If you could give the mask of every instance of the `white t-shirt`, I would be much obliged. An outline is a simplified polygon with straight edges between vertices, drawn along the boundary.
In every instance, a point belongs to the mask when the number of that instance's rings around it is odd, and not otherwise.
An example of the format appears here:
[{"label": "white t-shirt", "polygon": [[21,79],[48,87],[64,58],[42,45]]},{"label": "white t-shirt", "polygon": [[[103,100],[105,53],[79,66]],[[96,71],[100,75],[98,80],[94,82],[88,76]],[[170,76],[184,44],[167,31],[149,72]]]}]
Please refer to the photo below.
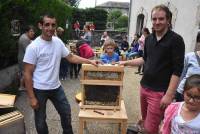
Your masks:
[{"label": "white t-shirt", "polygon": [[198,114],[198,116],[193,119],[189,121],[185,121],[180,114],[182,107],[184,103],[183,101],[180,105],[180,108],[179,106],[178,112],[174,119],[172,120],[171,129],[171,133],[174,134],[200,134],[200,114]]},{"label": "white t-shirt", "polygon": [[39,36],[27,47],[26,52],[24,57],[23,62],[35,65],[35,69],[33,73],[33,87],[37,89],[46,90],[50,90],[58,88],[61,84],[59,80],[59,71],[61,58],[64,57],[68,56],[69,52],[69,51],[65,46],[63,42],[57,37],[55,37],[53,36],[51,41],[46,41],[44,40]]}]

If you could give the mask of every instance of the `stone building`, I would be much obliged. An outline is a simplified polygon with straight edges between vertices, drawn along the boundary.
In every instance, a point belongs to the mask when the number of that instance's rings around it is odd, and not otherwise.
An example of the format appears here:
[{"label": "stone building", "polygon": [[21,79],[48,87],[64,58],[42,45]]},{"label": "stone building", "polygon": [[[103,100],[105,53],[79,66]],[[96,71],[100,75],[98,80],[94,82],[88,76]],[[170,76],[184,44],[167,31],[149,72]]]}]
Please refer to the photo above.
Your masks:
[{"label": "stone building", "polygon": [[138,33],[141,34],[141,31],[143,27],[147,27],[151,30],[152,26],[151,19],[151,11],[154,6],[161,4],[168,6],[172,13],[172,30],[180,34],[184,39],[186,46],[186,52],[194,51],[194,49],[196,46],[196,40],[197,34],[200,28],[200,0],[149,0],[131,0],[130,5],[130,11],[129,18],[130,16],[129,27],[129,40],[130,42],[133,38],[134,33]]},{"label": "stone building", "polygon": [[[129,9],[130,3],[128,2],[119,2],[109,1],[107,2],[106,2],[102,4],[96,6],[95,8],[100,8],[106,10],[108,13],[114,11],[114,10],[118,10],[121,11],[122,15],[128,16],[129,14]],[[113,22],[107,22],[107,30],[114,30],[114,26]]]},{"label": "stone building", "polygon": [[109,12],[113,11],[114,10],[119,10],[123,13],[121,14],[128,16],[129,12],[129,2],[117,2],[109,1],[107,2],[106,2],[102,4],[96,6],[96,8],[99,8],[104,9]]}]

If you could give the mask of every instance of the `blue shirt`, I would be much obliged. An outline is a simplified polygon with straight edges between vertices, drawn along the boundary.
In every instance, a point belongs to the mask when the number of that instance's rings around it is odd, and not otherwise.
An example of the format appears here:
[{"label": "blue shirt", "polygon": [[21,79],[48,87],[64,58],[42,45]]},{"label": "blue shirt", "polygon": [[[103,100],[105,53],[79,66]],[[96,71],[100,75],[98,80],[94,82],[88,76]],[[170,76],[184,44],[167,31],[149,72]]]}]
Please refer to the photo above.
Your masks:
[{"label": "blue shirt", "polygon": [[110,56],[106,53],[102,54],[102,56],[101,54],[100,59],[103,63],[110,64],[113,62],[111,61],[118,62],[119,60],[119,55],[117,53],[113,53],[113,54],[114,55]]},{"label": "blue shirt", "polygon": [[191,52],[185,55],[184,64],[184,68],[180,78],[180,82],[178,88],[177,87],[177,92],[182,93],[183,93],[183,89],[185,84],[186,79],[192,75],[196,74],[200,74],[200,67],[197,60],[196,56],[194,52]]}]

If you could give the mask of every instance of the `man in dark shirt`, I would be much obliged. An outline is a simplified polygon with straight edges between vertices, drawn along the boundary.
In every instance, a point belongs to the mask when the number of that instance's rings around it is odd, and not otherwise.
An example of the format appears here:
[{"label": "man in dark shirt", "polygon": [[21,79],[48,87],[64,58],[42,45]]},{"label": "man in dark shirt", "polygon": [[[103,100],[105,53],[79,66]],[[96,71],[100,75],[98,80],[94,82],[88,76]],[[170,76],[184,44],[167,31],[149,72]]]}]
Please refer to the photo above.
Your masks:
[{"label": "man in dark shirt", "polygon": [[145,40],[144,52],[144,56],[140,58],[127,61],[121,61],[120,64],[124,65],[128,65],[137,66],[143,64],[145,64],[144,74],[140,83],[141,84],[140,95],[141,110],[144,129],[148,134],[158,134],[159,125],[162,119],[164,113],[164,109],[172,102],[179,80],[183,67],[184,63],[184,59],[185,47],[184,42],[181,36],[174,32],[170,30],[171,18],[171,13],[167,7],[163,5],[158,5],[152,9],[151,16],[154,33],[150,34]]}]

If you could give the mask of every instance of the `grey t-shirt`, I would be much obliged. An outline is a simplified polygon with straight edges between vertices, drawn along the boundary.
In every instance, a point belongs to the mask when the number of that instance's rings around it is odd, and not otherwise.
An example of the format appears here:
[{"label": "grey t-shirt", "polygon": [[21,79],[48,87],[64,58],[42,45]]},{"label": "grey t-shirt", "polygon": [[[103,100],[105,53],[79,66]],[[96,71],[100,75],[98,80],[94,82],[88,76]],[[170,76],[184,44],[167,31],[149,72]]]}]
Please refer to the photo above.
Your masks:
[{"label": "grey t-shirt", "polygon": [[92,40],[92,36],[91,32],[86,32],[83,37],[83,40],[87,42],[89,44],[91,44]]},{"label": "grey t-shirt", "polygon": [[31,42],[31,41],[25,33],[21,35],[18,42],[18,62],[20,71],[24,70],[23,69],[23,60],[26,48]]}]

